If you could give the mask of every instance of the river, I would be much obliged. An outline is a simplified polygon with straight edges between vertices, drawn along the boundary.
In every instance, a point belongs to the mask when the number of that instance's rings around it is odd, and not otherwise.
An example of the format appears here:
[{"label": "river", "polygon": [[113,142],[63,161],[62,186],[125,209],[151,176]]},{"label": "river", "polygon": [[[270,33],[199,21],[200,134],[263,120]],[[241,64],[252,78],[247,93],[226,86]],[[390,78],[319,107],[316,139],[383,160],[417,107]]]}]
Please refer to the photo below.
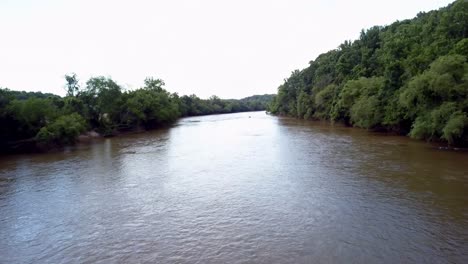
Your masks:
[{"label": "river", "polygon": [[468,153],[441,151],[424,142],[357,129],[266,115],[263,111],[246,113],[185,118],[181,119],[172,127],[148,132],[98,140],[92,144],[80,145],[58,153],[0,156],[0,263],[425,263],[468,263]]}]

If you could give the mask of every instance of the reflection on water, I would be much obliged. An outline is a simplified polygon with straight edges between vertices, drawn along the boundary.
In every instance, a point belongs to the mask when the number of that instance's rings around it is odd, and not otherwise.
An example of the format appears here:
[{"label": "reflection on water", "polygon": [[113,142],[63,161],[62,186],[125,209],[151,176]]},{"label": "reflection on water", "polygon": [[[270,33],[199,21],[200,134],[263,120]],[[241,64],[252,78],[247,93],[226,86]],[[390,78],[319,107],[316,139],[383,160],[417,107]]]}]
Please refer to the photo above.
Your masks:
[{"label": "reflection on water", "polygon": [[462,263],[468,261],[468,157],[466,153],[439,151],[422,142],[320,123],[273,117],[261,112],[184,118],[171,128],[103,140],[59,153],[2,157],[0,161],[0,263],[156,262],[161,263],[251,263],[408,262]]}]

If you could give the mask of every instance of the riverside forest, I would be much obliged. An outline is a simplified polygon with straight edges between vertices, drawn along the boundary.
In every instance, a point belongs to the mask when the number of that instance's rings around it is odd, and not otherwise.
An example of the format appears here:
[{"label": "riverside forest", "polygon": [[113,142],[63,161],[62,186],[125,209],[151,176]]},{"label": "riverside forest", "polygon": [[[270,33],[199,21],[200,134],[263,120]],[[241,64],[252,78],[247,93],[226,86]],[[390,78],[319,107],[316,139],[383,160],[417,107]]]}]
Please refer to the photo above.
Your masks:
[{"label": "riverside forest", "polygon": [[24,92],[14,91],[4,88],[0,88],[0,151],[5,152],[16,152],[41,150],[75,143],[79,135],[87,131],[96,131],[105,136],[110,136],[120,132],[145,129],[151,129],[171,124],[180,117],[265,110],[267,105],[271,101],[272,95],[256,95],[238,100],[230,99],[226,100],[213,96],[206,100],[200,98],[195,95],[181,96],[175,93],[170,93],[164,89],[165,82],[161,79],[147,78],[144,82],[144,87],[130,91],[125,91],[114,80],[102,76],[89,78],[84,87],[80,87],[78,78],[75,74],[65,75],[67,97],[62,97],[52,94],[37,92]]},{"label": "riverside forest", "polygon": [[408,135],[413,138],[446,143],[453,146],[468,147],[468,1],[458,0],[439,10],[419,13],[415,18],[395,22],[387,26],[375,26],[361,32],[359,39],[352,41],[344,41],[338,48],[319,55],[307,68],[295,71],[279,86],[277,95],[269,108],[270,113],[305,119],[328,120],[366,129]]},{"label": "riverside forest", "polygon": [[[0,47],[0,115],[0,264],[32,263],[233,263],[305,263],[468,263],[468,0],[318,1],[296,0],[183,1],[43,0],[0,1],[0,31],[4,40]],[[342,42],[352,32],[355,39]]]},{"label": "riverside forest", "polygon": [[84,87],[80,87],[77,75],[65,75],[67,93],[66,97],[38,92],[19,92],[0,87],[0,148],[2,152],[20,152],[33,149],[46,149],[52,146],[61,146],[74,143],[80,134],[93,130],[105,136],[115,135],[119,132],[140,129],[151,129],[173,123],[180,117],[265,110],[273,114],[311,120],[327,120],[370,130],[409,136],[413,138],[446,143],[451,146],[468,147],[468,1],[458,0],[446,7],[425,13],[420,13],[414,18],[396,22],[387,26],[375,26],[361,32],[359,39],[342,43],[337,49],[321,54],[304,70],[296,70],[279,86],[277,95],[257,95],[238,100],[223,100],[216,96],[203,100],[194,95],[182,96],[164,90],[164,81],[148,77],[143,88],[132,91],[125,91],[113,79],[100,76],[89,79]]}]

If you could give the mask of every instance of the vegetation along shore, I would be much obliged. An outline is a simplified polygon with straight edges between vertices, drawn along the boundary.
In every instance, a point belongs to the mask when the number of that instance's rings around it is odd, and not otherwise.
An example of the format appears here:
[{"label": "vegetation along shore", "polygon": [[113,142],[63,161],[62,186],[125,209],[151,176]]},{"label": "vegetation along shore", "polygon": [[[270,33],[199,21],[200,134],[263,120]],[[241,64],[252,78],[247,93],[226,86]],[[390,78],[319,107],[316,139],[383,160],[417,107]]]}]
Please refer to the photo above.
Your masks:
[{"label": "vegetation along shore", "polygon": [[342,43],[338,48],[320,55],[305,69],[294,71],[278,89],[278,93],[268,110],[274,114],[290,116],[303,119],[329,120],[367,129],[391,132],[409,136],[413,138],[444,142],[451,146],[468,146],[468,140],[468,7],[468,1],[458,0],[443,8],[425,13],[421,12],[415,18],[396,22],[387,26],[375,26],[361,32],[359,39]]},{"label": "vegetation along shore", "polygon": [[76,74],[65,75],[67,93],[65,97],[37,92],[19,92],[0,87],[0,152],[20,152],[73,144],[84,133],[94,132],[105,137],[128,131],[152,129],[170,124],[180,117],[262,110],[266,110],[273,114],[313,120],[328,120],[366,129],[407,135],[413,138],[446,143],[449,147],[468,147],[468,1],[458,0],[443,8],[425,13],[421,12],[415,18],[396,22],[386,26],[375,26],[361,32],[359,39],[342,43],[338,48],[319,55],[307,68],[295,71],[279,86],[277,95],[257,95],[238,100],[224,99],[214,96],[208,99],[201,99],[195,95],[181,96],[164,89],[165,84],[161,79],[147,78],[141,89],[126,91],[111,78],[93,77],[81,88]]},{"label": "vegetation along shore", "polygon": [[65,75],[67,93],[65,97],[39,92],[24,92],[14,91],[4,88],[0,90],[0,150],[5,153],[33,151],[40,151],[75,143],[80,135],[95,135],[110,136],[130,131],[151,129],[171,124],[180,117],[265,110],[268,102],[272,100],[272,95],[256,95],[238,100],[234,99],[221,99],[215,95],[207,99],[201,99],[195,95],[181,96],[175,93],[171,93],[164,89],[164,83],[161,79],[147,78],[144,82],[144,87],[134,90],[126,91],[111,78],[101,77],[94,77],[89,79],[84,87],[80,87],[78,78],[75,74]]}]

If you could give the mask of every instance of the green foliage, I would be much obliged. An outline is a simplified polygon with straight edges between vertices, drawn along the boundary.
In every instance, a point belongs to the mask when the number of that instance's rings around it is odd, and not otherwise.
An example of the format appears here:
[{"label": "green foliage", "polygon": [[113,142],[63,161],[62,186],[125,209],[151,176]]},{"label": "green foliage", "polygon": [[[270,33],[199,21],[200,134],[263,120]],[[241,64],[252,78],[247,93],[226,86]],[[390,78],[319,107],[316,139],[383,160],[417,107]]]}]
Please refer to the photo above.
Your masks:
[{"label": "green foliage", "polygon": [[380,124],[382,120],[382,113],[380,110],[380,102],[376,96],[372,96],[368,97],[364,96],[358,99],[351,109],[351,120],[354,125],[358,127],[367,128],[372,128]]},{"label": "green foliage", "polygon": [[41,128],[36,137],[39,142],[47,145],[54,144],[61,145],[66,144],[70,144],[74,143],[80,134],[86,130],[86,123],[82,116],[76,113],[71,114],[62,116],[50,124]]},{"label": "green foliage", "polygon": [[65,75],[66,83],[67,81],[66,86],[67,96],[75,96],[79,89],[79,81],[76,74],[74,73],[73,73],[69,75]]},{"label": "green foliage", "polygon": [[402,106],[407,112],[407,117],[415,120],[409,135],[416,138],[431,140],[444,140],[451,144],[458,143],[463,145],[462,139],[466,132],[464,129],[464,119],[467,109],[465,103],[468,97],[468,86],[466,81],[466,77],[468,72],[468,64],[465,57],[460,55],[449,55],[441,57],[432,63],[427,71],[411,80],[405,89],[404,87],[400,96],[400,102]]},{"label": "green foliage", "polygon": [[410,131],[410,136],[413,138],[420,139],[429,138],[431,135],[433,131],[432,124],[431,125],[430,115],[426,115],[424,116],[419,116],[415,121],[412,126],[411,133]]},{"label": "green foliage", "polygon": [[326,120],[331,118],[332,104],[329,103],[334,101],[338,94],[338,88],[339,87],[334,84],[330,84],[323,89],[321,90],[314,91],[315,96],[313,105],[315,109],[310,108],[310,112],[311,111],[315,110],[314,117],[318,119]]},{"label": "green foliage", "polygon": [[455,145],[453,144],[461,143],[467,140],[467,135],[466,131],[468,128],[468,118],[466,113],[460,111],[456,111],[451,115],[449,120],[446,123],[442,131],[442,138],[446,140],[450,144]]},{"label": "green foliage", "polygon": [[201,99],[194,95],[181,97],[175,93],[171,94],[164,89],[164,80],[146,77],[142,88],[131,91],[125,91],[111,78],[102,76],[90,78],[83,89],[79,87],[77,75],[73,74],[65,76],[67,91],[67,96],[63,98],[50,94],[43,94],[39,92],[19,92],[0,88],[0,150],[5,151],[23,142],[31,143],[38,142],[42,146],[71,144],[75,142],[79,135],[87,129],[95,130],[105,136],[110,136],[115,134],[119,131],[143,128],[148,129],[170,124],[181,116],[204,115],[248,111],[265,110],[272,99],[274,95],[257,95],[238,100],[231,99],[225,100],[213,95],[208,99]]},{"label": "green foliage", "polygon": [[61,98],[58,96],[50,93],[34,92],[16,91],[10,90],[7,88],[1,88],[0,86],[0,101],[5,100],[10,101],[15,99],[20,100],[25,100],[31,98],[40,98],[44,99],[48,98],[50,99],[54,99]]},{"label": "green foliage", "polygon": [[216,96],[212,96],[207,100],[201,99],[194,95],[187,96],[185,95],[179,98],[179,108],[182,116],[193,116],[215,114],[232,113],[250,111],[266,110],[273,98],[273,95],[255,95],[238,100],[232,99],[221,99]]},{"label": "green foliage", "polygon": [[421,115],[417,117],[410,134],[411,137],[419,139],[436,140],[445,140],[450,144],[461,144],[465,141],[468,134],[468,121],[467,114],[457,109],[458,107],[456,103],[452,102],[445,102],[439,107],[433,110],[428,114]]},{"label": "green foliage", "polygon": [[303,118],[307,119],[305,115],[310,116],[309,104],[310,106],[311,102],[312,104],[310,95],[309,95],[303,91],[301,91],[298,96],[297,102],[297,106],[295,108],[297,113],[297,117],[299,118]]},{"label": "green foliage", "polygon": [[339,94],[332,116],[334,120],[343,120],[359,127],[368,128],[372,128],[380,124],[383,118],[383,108],[379,98],[384,90],[384,78],[380,77],[372,77],[370,78],[362,77],[357,80],[349,80]]},{"label": "green foliage", "polygon": [[52,100],[48,99],[30,97],[26,100],[14,100],[10,102],[6,109],[9,115],[11,115],[16,122],[17,123],[16,132],[19,136],[28,137],[34,136],[38,132],[40,128],[46,125],[52,121],[56,118],[58,114],[57,109],[52,102]]},{"label": "green foliage", "polygon": [[464,123],[468,110],[468,71],[467,67],[468,45],[468,1],[458,0],[443,9],[425,13],[421,12],[414,19],[399,21],[384,27],[376,26],[361,32],[359,39],[352,42],[346,41],[336,49],[320,55],[303,70],[296,70],[278,88],[278,92],[268,109],[272,114],[285,115],[301,118],[327,119],[365,128],[391,131],[423,139],[445,141],[450,144],[468,145],[467,134]]},{"label": "green foliage", "polygon": [[126,105],[126,108],[129,114],[127,121],[128,124],[137,125],[142,125],[148,128],[155,127],[155,126],[172,122],[176,120],[180,114],[177,102],[171,97],[169,93],[161,89],[147,86],[143,89],[137,90],[129,93]]},{"label": "green foliage", "polygon": [[468,38],[464,38],[458,42],[457,43],[451,51],[450,53],[453,54],[465,55],[465,57],[468,53]]},{"label": "green foliage", "polygon": [[67,98],[67,105],[70,109],[69,112],[73,110],[82,114],[92,127],[94,127],[99,131],[106,135],[111,135],[122,121],[122,107],[124,103],[122,89],[115,81],[110,78],[101,76],[90,78],[86,83],[86,87],[78,92],[77,97],[78,100],[74,100]]}]

